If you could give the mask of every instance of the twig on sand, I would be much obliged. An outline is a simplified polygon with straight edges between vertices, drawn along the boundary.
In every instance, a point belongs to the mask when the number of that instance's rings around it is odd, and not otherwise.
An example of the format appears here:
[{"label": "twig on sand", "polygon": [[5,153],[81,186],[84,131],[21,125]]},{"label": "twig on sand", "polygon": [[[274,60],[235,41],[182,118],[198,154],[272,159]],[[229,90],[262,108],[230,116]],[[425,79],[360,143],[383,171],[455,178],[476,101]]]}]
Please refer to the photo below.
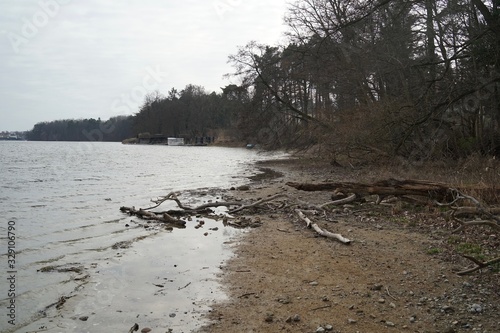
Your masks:
[{"label": "twig on sand", "polygon": [[322,306],[320,307],[314,308],[308,311],[314,311],[322,309],[329,308],[332,306],[330,305],[324,305],[326,306]]},{"label": "twig on sand", "polygon": [[253,292],[250,292],[252,293],[246,293],[242,295],[238,296],[238,298],[241,298],[246,297],[251,295],[255,295],[257,293]]},{"label": "twig on sand", "polygon": [[188,282],[185,286],[181,287],[178,288],[178,290],[184,289],[190,285],[191,283],[192,282]]},{"label": "twig on sand", "polygon": [[388,296],[392,298],[392,299],[397,301],[398,299],[390,294],[388,287],[386,285],[386,292]]}]

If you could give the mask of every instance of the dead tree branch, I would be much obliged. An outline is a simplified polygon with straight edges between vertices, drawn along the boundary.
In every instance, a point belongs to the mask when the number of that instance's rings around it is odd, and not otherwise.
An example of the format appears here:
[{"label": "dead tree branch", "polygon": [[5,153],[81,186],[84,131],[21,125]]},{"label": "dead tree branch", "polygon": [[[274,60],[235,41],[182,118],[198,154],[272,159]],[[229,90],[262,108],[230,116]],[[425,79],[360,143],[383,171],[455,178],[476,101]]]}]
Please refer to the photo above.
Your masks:
[{"label": "dead tree branch", "polygon": [[237,204],[242,206],[235,209],[229,211],[229,214],[233,214],[242,210],[250,208],[255,207],[262,204],[262,203],[269,202],[278,198],[283,197],[287,197],[288,199],[288,195],[283,193],[278,193],[280,194],[277,194],[267,198],[259,200],[251,204],[245,205],[240,205],[242,204],[240,203]]},{"label": "dead tree branch", "polygon": [[479,225],[487,225],[495,229],[500,230],[500,225],[495,222],[487,220],[479,220],[467,221],[463,221],[457,218],[454,218],[454,222],[455,221],[461,224],[460,225],[459,227],[452,231],[452,233],[457,233],[463,230],[465,227]]},{"label": "dead tree branch", "polygon": [[127,207],[123,206],[119,208],[122,212],[137,216],[143,219],[148,220],[152,220],[165,223],[171,224],[177,227],[181,228],[185,227],[186,222],[175,218],[171,216],[166,212],[158,214],[142,209],[137,210],[135,207]]},{"label": "dead tree branch", "polygon": [[235,206],[239,206],[242,204],[239,202],[210,202],[196,207],[192,207],[184,205],[178,198],[176,192],[171,192],[167,195],[151,201],[157,205],[144,209],[149,210],[156,208],[166,201],[171,200],[175,202],[179,208],[186,212],[193,213],[197,213],[207,211],[205,209],[218,207],[223,206],[228,207]]},{"label": "dead tree branch", "polygon": [[357,196],[356,195],[355,193],[350,193],[347,197],[329,202],[323,204],[319,206],[321,209],[325,209],[325,207],[330,206],[336,206],[341,205],[355,201]]},{"label": "dead tree branch", "polygon": [[[354,193],[354,197],[358,196],[377,195],[379,196],[377,203],[380,203],[384,197],[391,196],[397,197],[404,200],[407,196],[414,197],[422,197],[438,206],[451,208],[451,218],[460,225],[453,232],[455,233],[464,230],[466,227],[483,225],[488,226],[496,230],[500,230],[500,208],[487,208],[477,199],[443,183],[415,180],[401,180],[389,179],[369,184],[350,182],[308,183],[302,183],[288,182],[287,185],[303,191],[323,191],[334,190],[335,192]],[[490,265],[500,262],[500,257],[484,262],[478,260],[469,256],[463,256],[475,263],[475,267],[460,272],[459,275],[464,275],[473,272]],[[309,228],[315,226],[302,212],[296,210],[299,215],[306,223]],[[466,216],[474,218],[468,221],[460,219],[459,216]],[[327,203],[319,207],[322,209],[330,204]],[[476,187],[484,192],[489,189]],[[477,188],[471,187],[463,190],[474,190]],[[461,206],[464,202],[470,204],[467,206]],[[343,198],[341,201],[348,200]],[[474,206],[470,206],[471,202]]]},{"label": "dead tree branch", "polygon": [[461,271],[457,273],[459,276],[463,276],[489,266],[498,263],[500,263],[500,257],[484,262],[480,261],[477,259],[473,257],[467,255],[463,255],[463,257],[472,261],[476,264],[476,266],[472,268]]},{"label": "dead tree branch", "polygon": [[305,222],[307,227],[310,228],[314,229],[318,234],[324,237],[335,239],[344,244],[350,244],[351,242],[352,241],[344,237],[340,234],[330,232],[322,229],[315,223],[314,223],[307,217],[298,209],[294,210],[304,222]]}]

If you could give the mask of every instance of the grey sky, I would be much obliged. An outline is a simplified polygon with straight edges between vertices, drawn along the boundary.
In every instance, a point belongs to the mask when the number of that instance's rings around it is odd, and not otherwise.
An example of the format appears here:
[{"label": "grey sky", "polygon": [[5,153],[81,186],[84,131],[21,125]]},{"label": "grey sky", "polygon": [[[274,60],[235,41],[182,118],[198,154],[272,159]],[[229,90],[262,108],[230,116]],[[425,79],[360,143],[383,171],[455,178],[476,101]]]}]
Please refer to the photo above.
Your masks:
[{"label": "grey sky", "polygon": [[283,23],[287,0],[144,0],[140,1],[54,0],[2,0],[0,4],[0,130],[30,130],[36,122],[72,118],[104,118],[136,112],[146,92],[157,90],[165,94],[173,87],[181,91],[188,83],[204,86],[207,90],[220,92],[220,88],[231,82],[221,76],[233,70],[227,63],[227,57],[252,40],[273,45],[279,43],[286,28]]}]

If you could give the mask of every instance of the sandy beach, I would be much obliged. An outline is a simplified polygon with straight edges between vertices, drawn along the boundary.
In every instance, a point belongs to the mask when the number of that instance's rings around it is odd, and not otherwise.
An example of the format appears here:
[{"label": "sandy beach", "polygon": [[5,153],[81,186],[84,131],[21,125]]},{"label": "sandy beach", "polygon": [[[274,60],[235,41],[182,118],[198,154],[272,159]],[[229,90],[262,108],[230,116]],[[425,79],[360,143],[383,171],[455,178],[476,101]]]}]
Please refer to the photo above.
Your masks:
[{"label": "sandy beach", "polygon": [[[19,332],[87,332],[111,330],[123,332],[251,332],[335,332],[339,333],[404,332],[434,333],[471,332],[498,332],[500,284],[499,265],[494,265],[464,276],[456,274],[473,265],[463,254],[486,260],[499,256],[499,233],[489,226],[475,226],[454,234],[455,225],[449,218],[448,209],[429,203],[417,205],[399,199],[378,204],[375,196],[367,196],[355,201],[321,209],[314,208],[332,200],[332,191],[304,192],[289,186],[288,182],[312,183],[327,182],[371,182],[383,179],[424,179],[410,169],[379,167],[333,165],[325,161],[303,158],[257,161],[258,173],[230,188],[220,187],[182,192],[178,198],[187,205],[207,204],[224,201],[244,205],[260,204],[233,214],[234,218],[207,218],[202,211],[187,219],[188,229],[166,231],[164,223],[154,223],[126,215],[124,220],[115,224],[121,233],[127,232],[136,237],[125,242],[114,238],[115,243],[102,261],[92,259],[90,265],[72,263],[64,266],[50,264],[37,274],[42,278],[69,277],[64,287],[74,289],[71,293],[59,291],[63,296]],[[313,228],[308,228],[296,208],[320,228],[348,239],[349,244],[320,236]],[[426,180],[445,182],[449,170],[425,172]],[[81,272],[60,272],[65,269],[81,268]],[[182,242],[185,252],[178,251]]]},{"label": "sandy beach", "polygon": [[[499,307],[499,270],[486,269],[464,276],[457,276],[457,272],[472,265],[453,251],[451,240],[459,241],[467,238],[467,234],[452,234],[453,227],[447,222],[444,215],[430,207],[417,208],[403,204],[379,205],[367,201],[341,206],[320,215],[307,215],[324,230],[342,234],[353,242],[349,245],[319,236],[295,214],[281,210],[252,212],[251,219],[261,219],[262,226],[252,229],[243,236],[235,247],[235,255],[222,268],[221,279],[230,298],[227,302],[216,303],[207,316],[211,321],[201,332],[458,332],[497,332],[500,326]],[[382,176],[371,170],[334,167],[329,164],[282,160],[261,163],[264,173],[245,191],[229,191],[226,199],[256,200],[285,192],[290,199],[295,198],[313,204],[320,204],[330,200],[330,192],[301,192],[286,185],[287,181],[316,182],[338,180],[372,180]],[[393,176],[405,177],[403,173]]]}]

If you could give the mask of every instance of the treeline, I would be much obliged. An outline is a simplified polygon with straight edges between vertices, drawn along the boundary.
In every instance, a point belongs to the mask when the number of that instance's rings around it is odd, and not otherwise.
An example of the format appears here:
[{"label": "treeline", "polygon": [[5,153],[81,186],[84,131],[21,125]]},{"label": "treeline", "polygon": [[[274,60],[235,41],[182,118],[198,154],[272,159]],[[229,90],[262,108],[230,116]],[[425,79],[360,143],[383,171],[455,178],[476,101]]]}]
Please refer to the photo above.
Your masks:
[{"label": "treeline", "polygon": [[27,135],[28,140],[55,141],[123,141],[130,138],[137,138],[140,134],[153,135],[159,134],[170,137],[184,137],[188,143],[198,137],[210,137],[223,138],[228,141],[245,140],[235,129],[239,118],[238,113],[245,106],[235,97],[240,88],[234,85],[230,85],[222,89],[220,93],[208,93],[203,87],[190,84],[180,91],[172,88],[166,96],[157,91],[147,95],[136,115],[114,117],[107,121],[99,119],[68,119],[37,123]]},{"label": "treeline", "polygon": [[208,93],[203,87],[189,84],[180,92],[173,88],[168,92],[167,96],[155,92],[146,96],[145,100],[139,111],[134,118],[134,132],[139,133],[161,134],[171,137],[182,137],[188,140],[197,137],[216,136],[220,133],[230,131],[238,117],[238,109],[242,107],[229,98],[225,88],[221,93],[212,92]]},{"label": "treeline", "polygon": [[258,139],[279,145],[305,145],[319,143],[330,147],[332,154],[372,153],[418,159],[466,156],[473,153],[500,155],[500,3],[496,1],[464,0],[301,0],[291,5],[286,16],[289,41],[288,45],[261,45],[253,42],[240,49],[230,60],[252,106],[241,114],[249,131],[260,134]]},{"label": "treeline", "polygon": [[[301,0],[289,5],[286,17],[288,42],[284,45],[263,45],[251,42],[229,57],[235,73],[227,75],[238,83],[225,86],[221,92],[207,93],[203,87],[190,84],[180,91],[173,89],[164,95],[158,92],[150,93],[134,116],[120,118],[116,125],[117,130],[101,136],[103,140],[118,140],[144,133],[186,138],[227,135],[237,140],[261,144],[272,148],[320,146],[333,156],[371,154],[418,160],[461,157],[476,153],[500,156],[500,5],[499,1],[458,0]],[[82,120],[37,124],[29,137],[44,140],[88,140],[85,134],[100,127],[98,120]]]},{"label": "treeline", "polygon": [[37,123],[32,130],[27,132],[27,139],[34,141],[121,141],[133,135],[133,116],[117,116],[105,121],[98,119],[81,119],[77,120],[71,119]]}]

